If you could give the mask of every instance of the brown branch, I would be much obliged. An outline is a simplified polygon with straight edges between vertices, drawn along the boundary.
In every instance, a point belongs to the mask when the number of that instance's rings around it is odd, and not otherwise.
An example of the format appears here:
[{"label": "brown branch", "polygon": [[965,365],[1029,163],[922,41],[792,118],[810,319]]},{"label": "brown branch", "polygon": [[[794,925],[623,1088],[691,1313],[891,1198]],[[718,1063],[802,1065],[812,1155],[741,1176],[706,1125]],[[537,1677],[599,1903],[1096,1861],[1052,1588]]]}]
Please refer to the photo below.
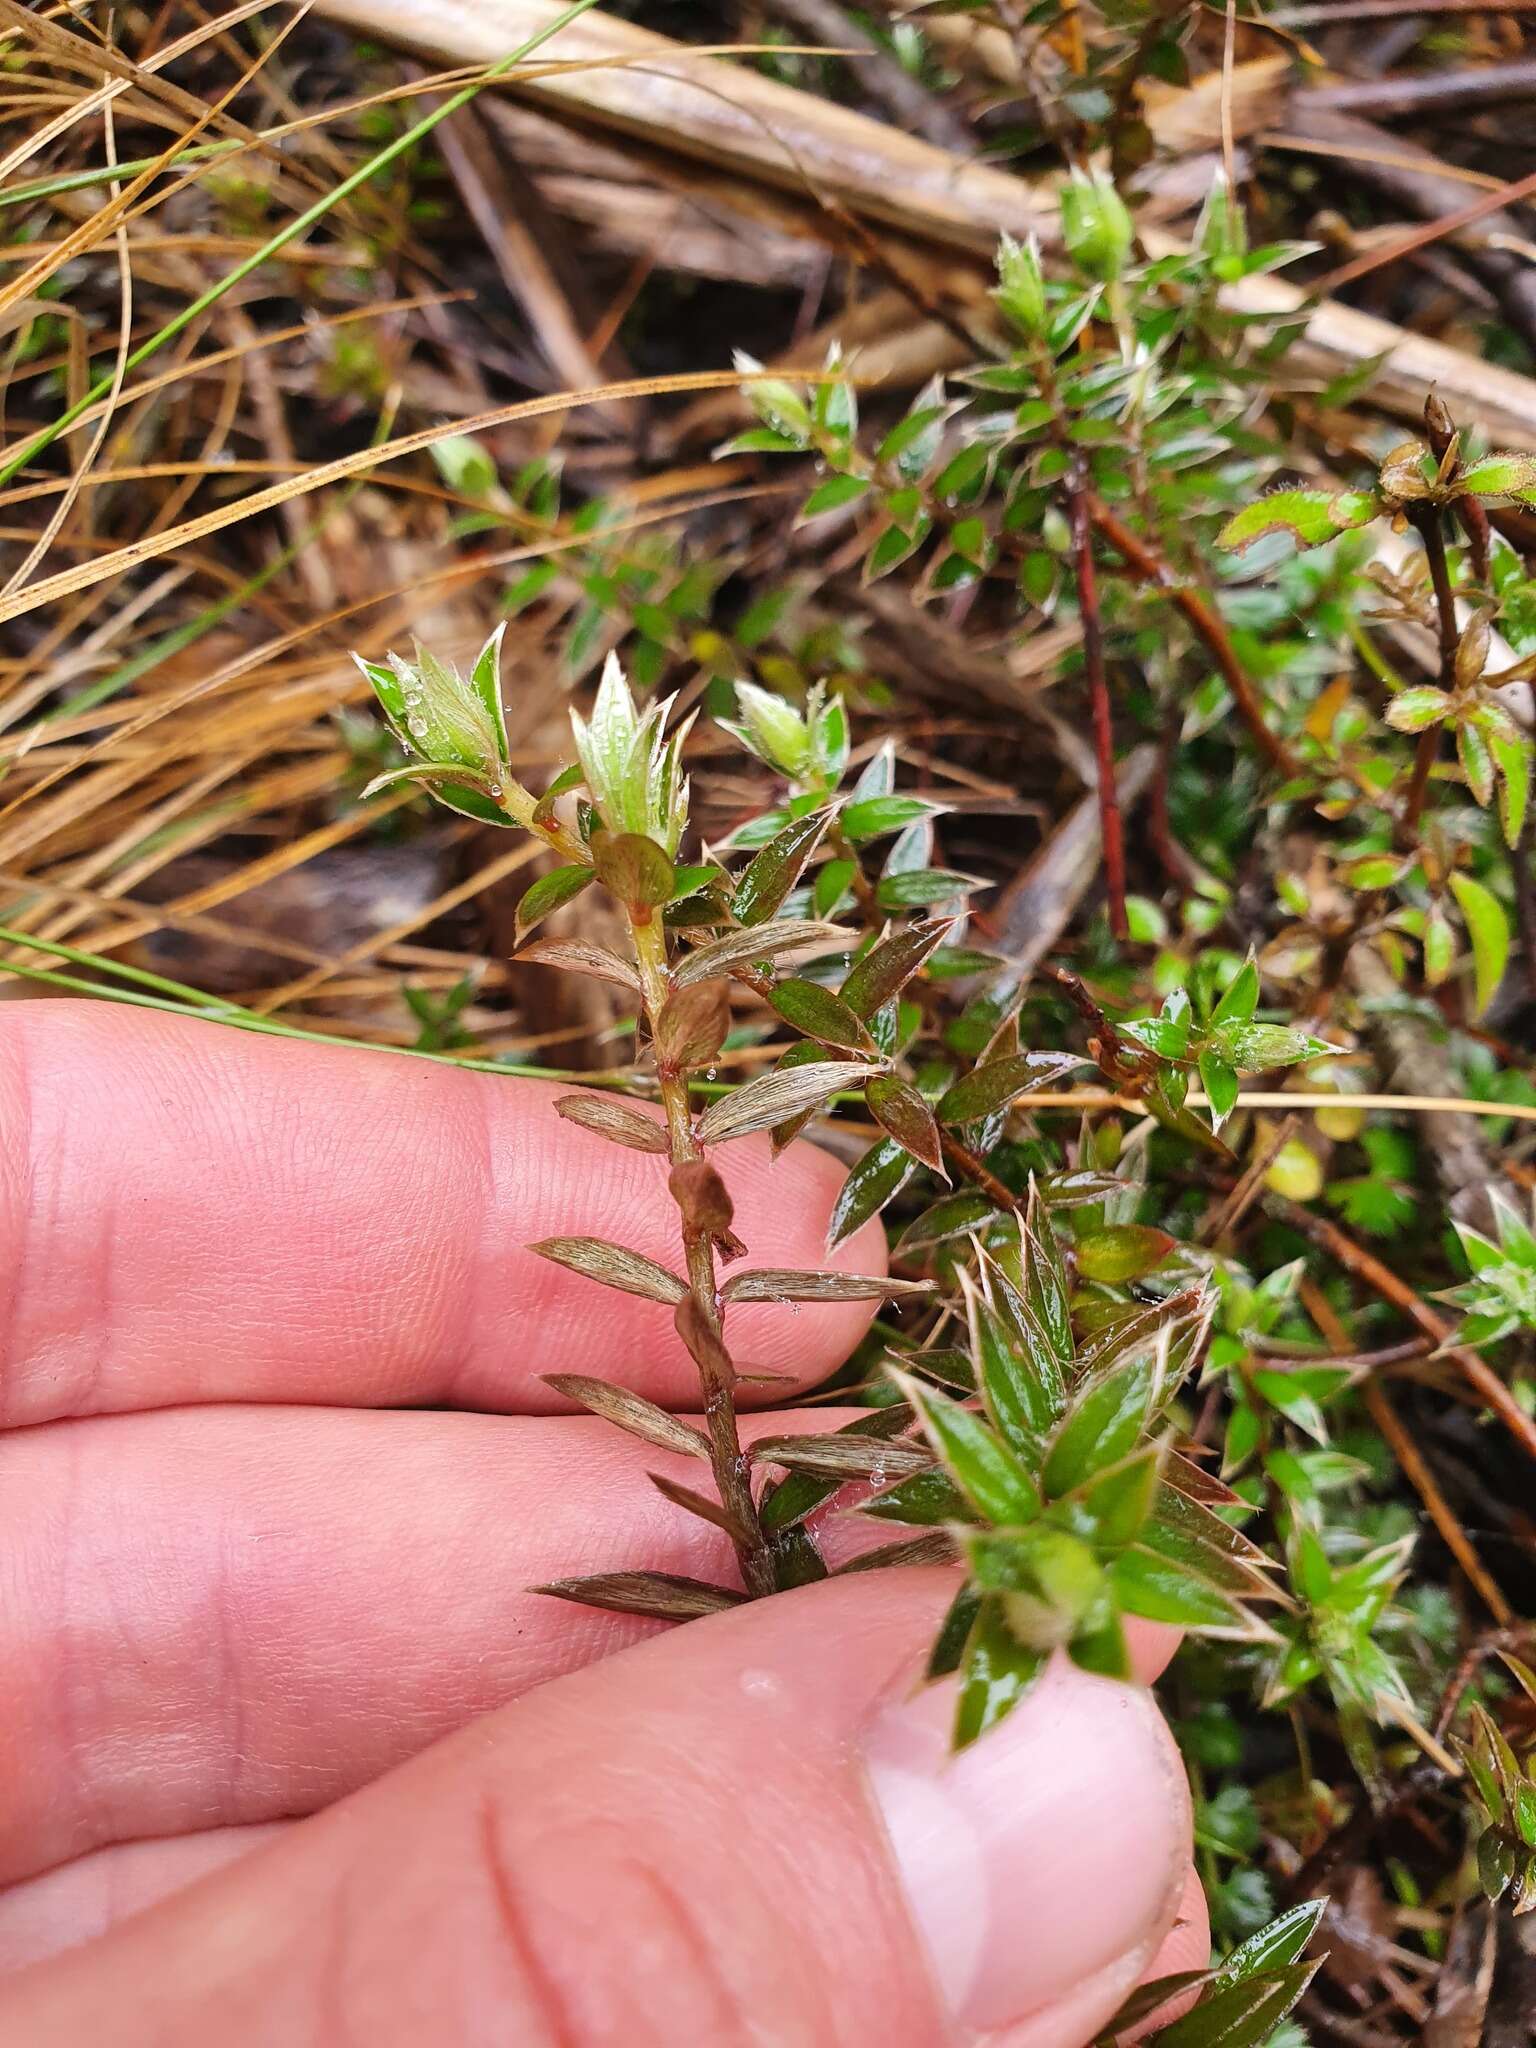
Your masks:
[{"label": "brown branch", "polygon": [[1210,653],[1258,747],[1279,773],[1289,778],[1303,773],[1302,766],[1285,742],[1268,728],[1259,694],[1237,655],[1226,626],[1212,605],[1200,591],[1180,580],[1166,560],[1096,497],[1090,497],[1087,504],[1094,527],[1137,577],[1165,592]]},{"label": "brown branch", "polygon": [[[1449,695],[1456,689],[1456,660],[1459,635],[1454,597],[1439,510],[1435,505],[1421,505],[1410,508],[1409,517],[1421,539],[1428,562],[1437,607],[1439,654],[1439,688]],[[1403,837],[1411,841],[1416,835],[1427,795],[1429,781],[1440,751],[1441,726],[1433,723],[1420,734],[1401,820]]]},{"label": "brown branch", "polygon": [[1025,1205],[1023,1199],[1006,1186],[973,1151],[948,1133],[942,1133],[941,1138],[943,1157],[994,1203],[1004,1209],[1021,1213]]},{"label": "brown branch", "polygon": [[1118,941],[1128,939],[1124,837],[1116,783],[1112,715],[1104,650],[1104,636],[1093,553],[1093,527],[1087,490],[1080,472],[1074,476],[1068,491],[1075,570],[1081,620],[1084,659],[1094,734],[1097,794],[1101,828],[1101,842],[1111,930]]},{"label": "brown branch", "polygon": [[[1514,1616],[1501,1590],[1484,1565],[1463,1526],[1446,1499],[1431,1468],[1398,1413],[1378,1373],[1370,1372],[1363,1379],[1361,1389],[1368,1411],[1460,1567],[1501,1628],[1509,1628]],[[1306,1277],[1301,1284],[1302,1299],[1327,1340],[1339,1347],[1347,1345],[1347,1331],[1320,1286]]]},{"label": "brown branch", "polygon": [[1452,1344],[1452,1326],[1422,1299],[1412,1287],[1333,1222],[1279,1195],[1270,1195],[1266,1206],[1336,1260],[1343,1268],[1397,1308],[1442,1349],[1480,1401],[1496,1415],[1526,1452],[1536,1459],[1536,1422],[1522,1409],[1509,1388],[1479,1354],[1469,1348]]}]

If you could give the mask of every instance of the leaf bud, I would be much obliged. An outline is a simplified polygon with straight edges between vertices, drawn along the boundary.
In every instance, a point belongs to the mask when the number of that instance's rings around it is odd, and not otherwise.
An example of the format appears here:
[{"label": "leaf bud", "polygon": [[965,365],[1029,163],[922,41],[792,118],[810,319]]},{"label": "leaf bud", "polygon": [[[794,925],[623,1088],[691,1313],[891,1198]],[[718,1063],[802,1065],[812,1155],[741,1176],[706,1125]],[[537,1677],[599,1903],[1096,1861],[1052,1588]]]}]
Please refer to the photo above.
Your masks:
[{"label": "leaf bud", "polygon": [[1042,338],[1046,330],[1047,318],[1046,288],[1037,241],[1033,235],[1022,245],[1005,234],[998,251],[997,264],[999,282],[992,295],[1003,315],[1026,337],[1033,340]]},{"label": "leaf bud", "polygon": [[1135,237],[1131,217],[1112,181],[1099,171],[1091,175],[1074,173],[1060,193],[1060,204],[1063,239],[1076,268],[1085,276],[1105,284],[1114,281],[1122,274]]}]

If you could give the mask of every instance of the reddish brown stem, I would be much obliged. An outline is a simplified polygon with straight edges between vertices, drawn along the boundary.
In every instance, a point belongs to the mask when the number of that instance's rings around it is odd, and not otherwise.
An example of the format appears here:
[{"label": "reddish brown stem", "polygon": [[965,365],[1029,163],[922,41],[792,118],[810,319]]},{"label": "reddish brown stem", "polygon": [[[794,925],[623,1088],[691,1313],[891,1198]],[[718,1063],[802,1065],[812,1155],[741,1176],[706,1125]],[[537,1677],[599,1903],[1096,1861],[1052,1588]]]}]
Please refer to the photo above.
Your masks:
[{"label": "reddish brown stem", "polygon": [[1260,749],[1278,772],[1289,778],[1303,773],[1301,764],[1284,741],[1268,727],[1259,694],[1238,657],[1224,622],[1204,594],[1179,578],[1164,557],[1096,497],[1088,497],[1088,510],[1093,526],[1136,576],[1162,590],[1206,647],[1228,687],[1239,712]]},{"label": "reddish brown stem", "polygon": [[[1433,505],[1415,507],[1409,515],[1424,545],[1437,607],[1439,654],[1439,687],[1449,695],[1456,688],[1456,660],[1459,635],[1454,597],[1439,510]],[[1420,734],[1401,821],[1404,837],[1413,840],[1422,816],[1430,778],[1440,750],[1441,727],[1433,724]]]},{"label": "reddish brown stem", "polygon": [[1094,735],[1102,850],[1111,929],[1118,941],[1128,938],[1124,836],[1115,773],[1112,713],[1104,650],[1104,637],[1093,551],[1093,529],[1088,497],[1080,475],[1069,486],[1072,536],[1085,665]]},{"label": "reddish brown stem", "polygon": [[1283,1197],[1270,1196],[1267,1206],[1334,1258],[1346,1270],[1400,1310],[1446,1352],[1475,1396],[1502,1421],[1513,1437],[1531,1457],[1536,1458],[1536,1422],[1524,1412],[1511,1390],[1475,1350],[1448,1343],[1453,1333],[1451,1324],[1420,1298],[1410,1285],[1332,1222]]},{"label": "reddish brown stem", "polygon": [[[1397,1459],[1400,1469],[1420,1496],[1426,1510],[1467,1578],[1501,1627],[1508,1627],[1514,1615],[1498,1584],[1482,1562],[1470,1538],[1443,1493],[1427,1461],[1395,1407],[1380,1377],[1373,1370],[1362,1377],[1361,1390],[1367,1410]],[[1304,1277],[1300,1289],[1303,1302],[1329,1342],[1341,1348],[1347,1347],[1347,1332],[1319,1285]]]},{"label": "reddish brown stem", "polygon": [[944,1158],[993,1202],[1003,1209],[1022,1212],[1026,1203],[994,1174],[977,1155],[952,1135],[944,1132],[941,1139]]}]

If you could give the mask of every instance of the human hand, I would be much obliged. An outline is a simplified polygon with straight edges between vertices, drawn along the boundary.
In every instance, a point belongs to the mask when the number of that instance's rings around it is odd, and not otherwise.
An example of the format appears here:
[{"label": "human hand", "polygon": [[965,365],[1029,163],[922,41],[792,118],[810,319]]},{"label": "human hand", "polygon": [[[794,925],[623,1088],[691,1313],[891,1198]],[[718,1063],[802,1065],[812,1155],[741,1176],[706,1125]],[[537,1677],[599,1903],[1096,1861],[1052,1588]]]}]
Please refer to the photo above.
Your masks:
[{"label": "human hand", "polygon": [[[675,1462],[589,1417],[557,1415],[543,1372],[593,1372],[686,1408],[694,1371],[664,1311],[538,1261],[522,1245],[551,1232],[612,1233],[659,1260],[674,1258],[675,1221],[659,1164],[557,1120],[548,1088],[350,1051],[313,1049],[91,1004],[16,1004],[0,1027],[0,1209],[8,1287],[0,1398],[4,1580],[0,1647],[0,2038],[11,2048],[92,2043],[231,2048],[514,2044],[942,2048],[981,2036],[1013,2048],[1081,2048],[1139,1979],[1206,1960],[1179,1760],[1147,1694],[1060,1667],[993,1735],[951,1761],[944,1691],[912,1684],[948,1592],[943,1571],[885,1571],[820,1584],[675,1630],[544,1600],[526,1588],[553,1575],[648,1566],[717,1579],[729,1573],[725,1541],[663,1501],[644,1477]],[[763,1264],[816,1264],[838,1169],[806,1145],[770,1166],[766,1143],[740,1141],[725,1156],[740,1231]],[[808,1386],[858,1340],[863,1309],[733,1309],[733,1349]],[[872,1227],[833,1262],[876,1271],[884,1249]],[[1142,1630],[1137,1660],[1150,1677],[1167,1638]]]}]

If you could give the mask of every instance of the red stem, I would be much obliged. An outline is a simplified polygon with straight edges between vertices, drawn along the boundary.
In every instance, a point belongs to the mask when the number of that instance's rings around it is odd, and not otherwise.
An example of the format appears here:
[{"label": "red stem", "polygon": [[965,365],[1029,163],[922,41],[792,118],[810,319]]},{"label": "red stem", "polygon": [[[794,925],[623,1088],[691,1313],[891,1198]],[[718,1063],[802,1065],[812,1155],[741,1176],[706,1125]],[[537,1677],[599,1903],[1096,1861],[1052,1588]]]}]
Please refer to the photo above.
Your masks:
[{"label": "red stem", "polygon": [[1111,930],[1118,941],[1129,937],[1123,826],[1116,781],[1111,701],[1105,661],[1103,629],[1093,551],[1093,526],[1087,493],[1079,475],[1068,488],[1085,666],[1093,724],[1102,848]]},{"label": "red stem", "polygon": [[1259,695],[1237,655],[1224,622],[1201,592],[1178,578],[1168,562],[1096,497],[1088,498],[1088,511],[1094,528],[1114,548],[1135,575],[1163,590],[1204,644],[1228,686],[1236,706],[1262,752],[1284,777],[1301,775],[1303,767],[1283,740],[1269,729]]}]

